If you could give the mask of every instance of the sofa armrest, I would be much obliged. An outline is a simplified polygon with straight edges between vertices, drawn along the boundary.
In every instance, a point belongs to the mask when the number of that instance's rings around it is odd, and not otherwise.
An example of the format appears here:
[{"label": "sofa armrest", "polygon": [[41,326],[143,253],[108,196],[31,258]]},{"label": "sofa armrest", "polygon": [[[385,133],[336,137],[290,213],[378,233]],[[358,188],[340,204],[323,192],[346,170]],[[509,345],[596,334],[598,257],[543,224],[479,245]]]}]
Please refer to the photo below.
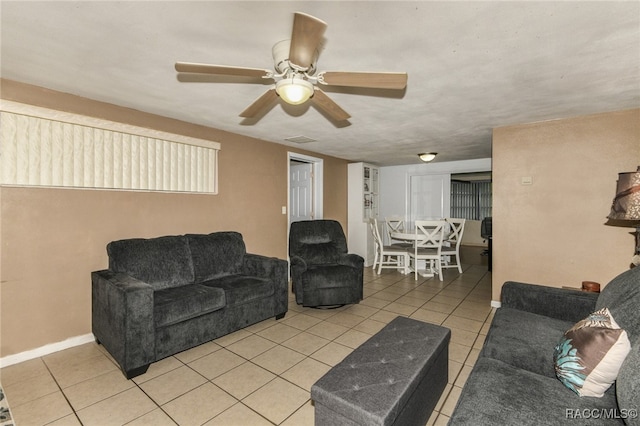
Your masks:
[{"label": "sofa armrest", "polygon": [[348,254],[344,254],[339,257],[338,262],[339,264],[352,267],[354,268],[361,269],[364,267],[364,258],[356,254],[350,253]]},{"label": "sofa armrest", "polygon": [[243,273],[247,275],[270,279],[274,283],[276,317],[285,313],[288,311],[288,266],[287,261],[281,259],[254,254],[247,253],[244,257],[243,264]]},{"label": "sofa armrest", "polygon": [[105,347],[118,363],[126,376],[131,377],[137,370],[146,369],[150,363],[154,361],[155,355],[154,298],[152,286],[127,275],[123,273],[117,273],[110,270],[92,271],[92,331],[97,340]]},{"label": "sofa armrest", "polygon": [[586,292],[578,290],[568,289],[514,282],[507,282],[502,286],[501,306],[525,311],[557,319],[575,322],[585,318],[594,311],[598,293]]}]

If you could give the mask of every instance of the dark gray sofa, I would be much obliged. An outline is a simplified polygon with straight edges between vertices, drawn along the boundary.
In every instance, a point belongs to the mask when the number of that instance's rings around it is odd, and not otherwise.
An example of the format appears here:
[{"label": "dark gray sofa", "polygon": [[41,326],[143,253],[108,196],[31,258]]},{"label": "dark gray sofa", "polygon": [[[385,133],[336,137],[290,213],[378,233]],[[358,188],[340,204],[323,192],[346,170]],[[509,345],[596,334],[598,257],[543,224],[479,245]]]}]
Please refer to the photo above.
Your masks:
[{"label": "dark gray sofa", "polygon": [[[502,289],[501,306],[496,312],[480,355],[466,383],[448,425],[583,425],[605,425],[616,424],[639,425],[638,410],[640,406],[640,266],[620,274],[607,285],[600,294],[512,282],[505,283]],[[579,396],[564,385],[555,375],[553,356],[554,347],[569,328],[595,311],[607,307],[616,321],[627,332],[631,347],[613,386],[607,390],[602,398]]]},{"label": "dark gray sofa", "polygon": [[145,239],[129,239],[111,242],[107,246],[110,269],[92,272],[92,331],[97,341],[102,344],[118,363],[127,379],[144,373],[153,362],[271,317],[283,318],[288,309],[288,266],[286,261],[247,253],[242,235],[236,232],[217,232],[208,235],[192,234]]}]

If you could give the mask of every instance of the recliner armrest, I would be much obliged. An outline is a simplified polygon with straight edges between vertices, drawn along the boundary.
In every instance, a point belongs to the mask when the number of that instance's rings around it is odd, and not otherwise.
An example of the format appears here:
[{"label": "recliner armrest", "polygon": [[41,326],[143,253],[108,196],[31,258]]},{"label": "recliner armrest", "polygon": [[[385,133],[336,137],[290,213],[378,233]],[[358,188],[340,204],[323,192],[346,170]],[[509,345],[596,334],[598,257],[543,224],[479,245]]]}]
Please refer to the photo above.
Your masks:
[{"label": "recliner armrest", "polygon": [[151,285],[138,280],[123,273],[117,273],[110,270],[92,271],[92,331],[97,340],[104,345],[120,366],[128,378],[131,372],[146,366],[155,360],[155,349],[154,302],[153,289]]},{"label": "recliner armrest", "polygon": [[[290,264],[292,271],[297,271],[299,273],[301,273],[305,271],[308,267],[308,266],[305,260],[299,256],[291,255],[290,258]],[[292,276],[293,275],[295,274],[292,272]]]},{"label": "recliner armrest", "polygon": [[361,269],[364,265],[364,259],[362,256],[352,253],[343,254],[339,257],[338,262],[339,264],[352,267]]},{"label": "recliner armrest", "polygon": [[273,282],[276,295],[275,299],[276,305],[276,316],[285,313],[288,309],[288,266],[287,261],[273,257],[268,257],[255,254],[246,253],[243,262],[243,272],[245,275],[254,276],[262,278],[267,278]]},{"label": "recliner armrest", "polygon": [[590,292],[523,283],[508,281],[502,286],[501,307],[512,308],[562,320],[576,322],[586,317],[595,310],[596,302],[599,294]]}]

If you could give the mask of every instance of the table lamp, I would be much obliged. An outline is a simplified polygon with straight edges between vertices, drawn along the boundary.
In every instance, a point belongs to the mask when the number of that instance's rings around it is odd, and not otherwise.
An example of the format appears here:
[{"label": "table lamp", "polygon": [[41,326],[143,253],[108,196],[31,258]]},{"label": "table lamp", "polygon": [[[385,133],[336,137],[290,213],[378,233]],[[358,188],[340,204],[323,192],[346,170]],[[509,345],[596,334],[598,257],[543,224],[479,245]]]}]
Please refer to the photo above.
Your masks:
[{"label": "table lamp", "polygon": [[632,262],[636,266],[640,265],[640,165],[636,172],[629,172],[619,173],[616,190],[616,194],[613,200],[610,213],[607,218],[621,226],[636,227],[635,238],[636,245]]}]

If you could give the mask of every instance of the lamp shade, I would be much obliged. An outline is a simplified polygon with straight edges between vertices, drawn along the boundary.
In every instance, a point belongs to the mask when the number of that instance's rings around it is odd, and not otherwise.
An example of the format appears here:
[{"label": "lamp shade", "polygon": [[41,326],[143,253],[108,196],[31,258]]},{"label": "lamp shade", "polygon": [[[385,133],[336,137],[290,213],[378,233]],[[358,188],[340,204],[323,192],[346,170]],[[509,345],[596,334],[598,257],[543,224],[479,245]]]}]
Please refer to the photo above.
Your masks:
[{"label": "lamp shade", "polygon": [[293,105],[301,104],[305,102],[313,95],[314,91],[313,85],[304,79],[298,78],[286,78],[276,83],[276,91],[281,98],[286,102]]},{"label": "lamp shade", "polygon": [[636,172],[619,173],[619,177],[617,183],[616,194],[613,200],[611,210],[608,218],[614,220],[640,221],[640,166]]}]

